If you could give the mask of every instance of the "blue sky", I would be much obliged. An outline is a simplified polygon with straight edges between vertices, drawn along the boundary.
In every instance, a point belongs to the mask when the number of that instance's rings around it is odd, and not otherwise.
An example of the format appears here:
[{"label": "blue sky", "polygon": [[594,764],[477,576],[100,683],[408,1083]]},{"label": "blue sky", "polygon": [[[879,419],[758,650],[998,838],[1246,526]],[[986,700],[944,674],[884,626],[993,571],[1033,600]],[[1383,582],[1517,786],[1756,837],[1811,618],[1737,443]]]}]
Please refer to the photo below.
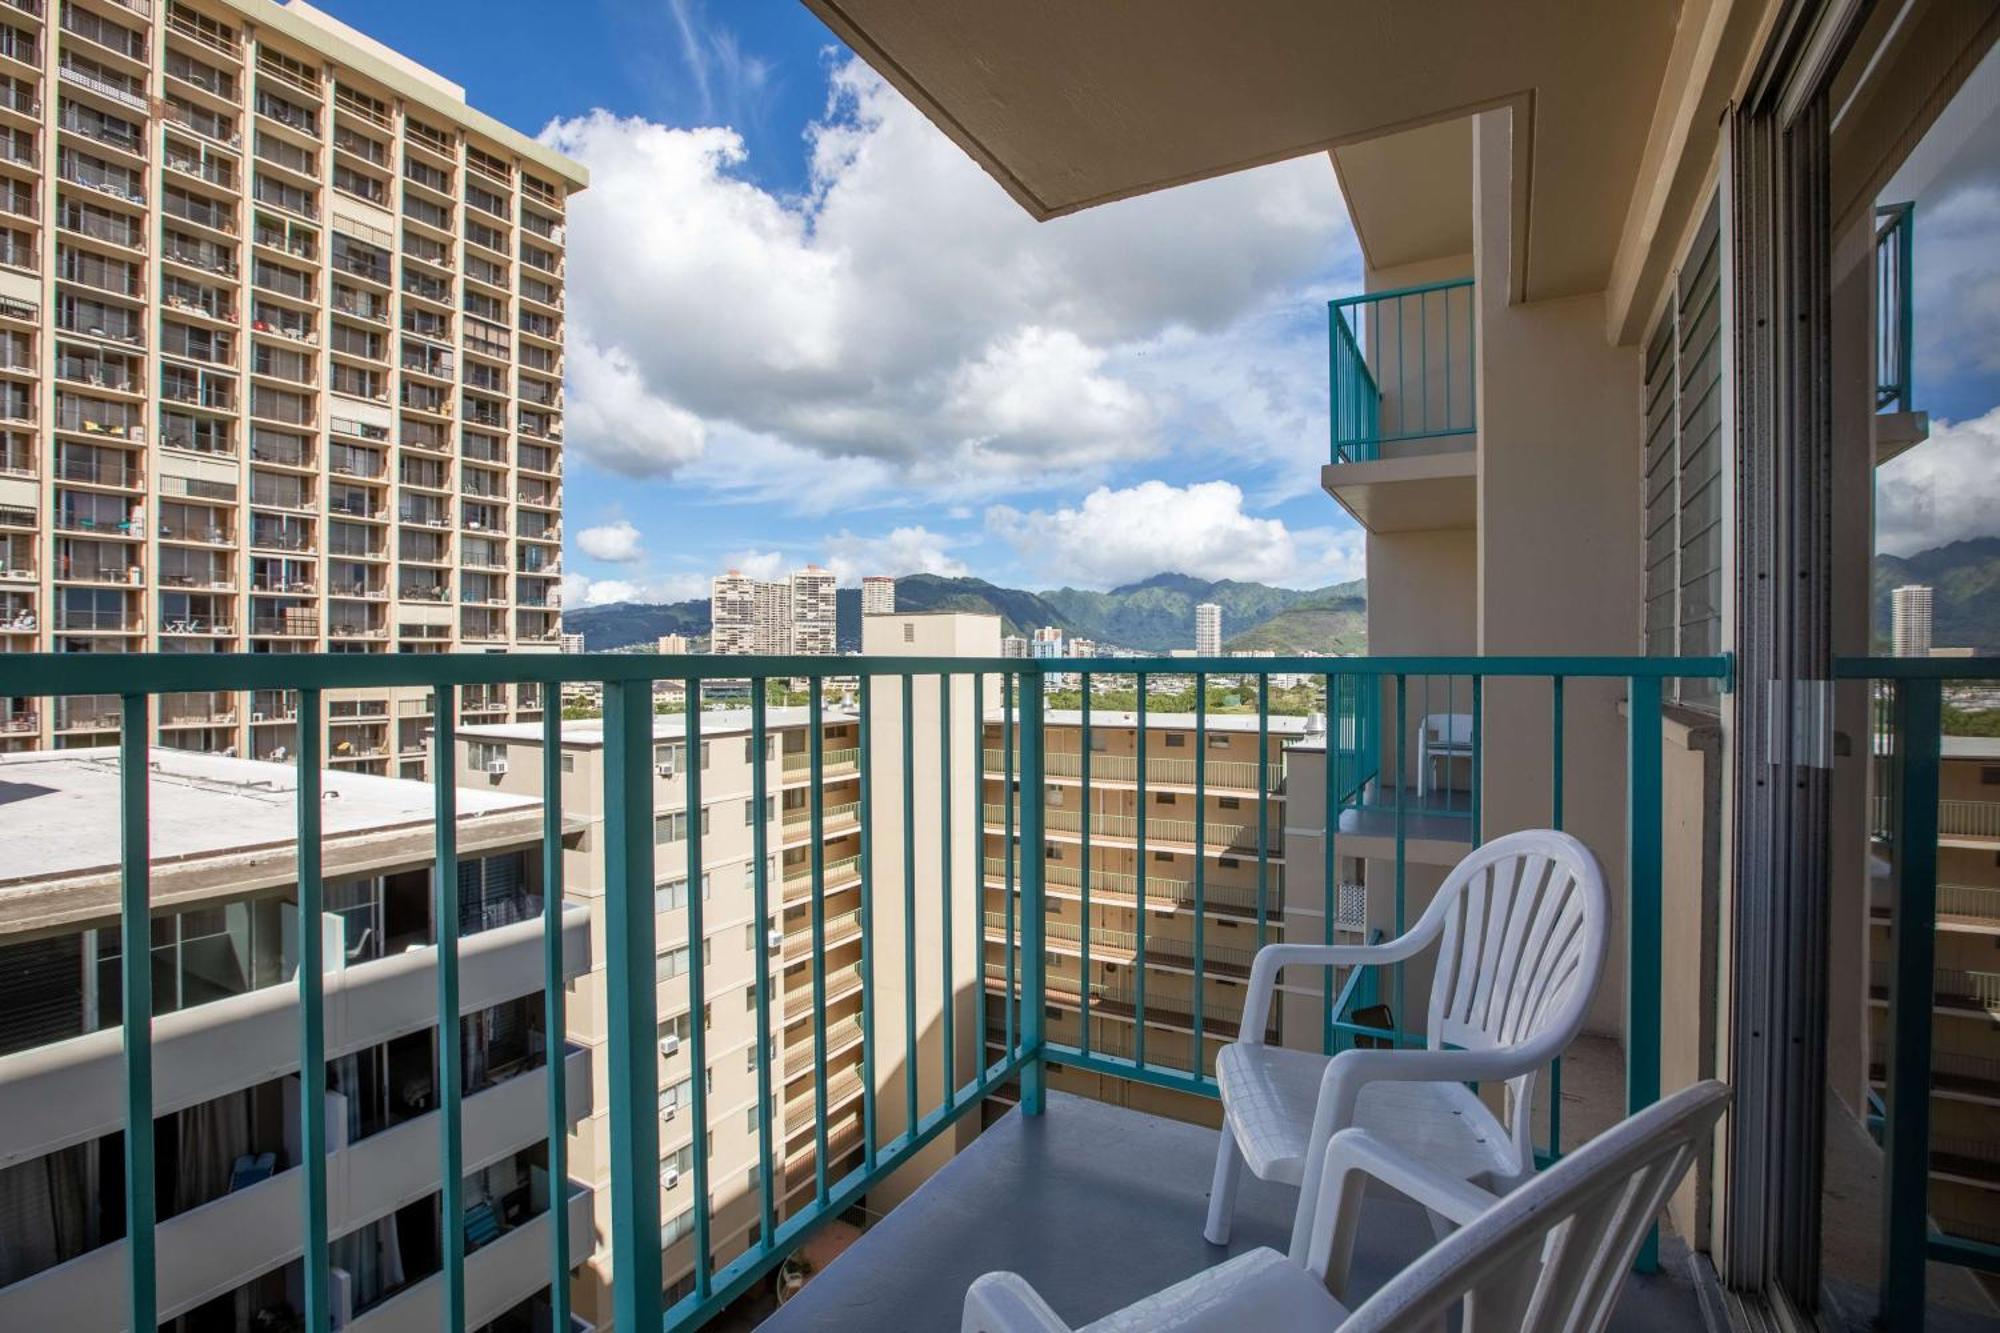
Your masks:
[{"label": "blue sky", "polygon": [[[1037,225],[911,107],[848,54],[796,0],[568,0],[555,23],[546,4],[317,0],[331,14],[466,86],[472,104],[586,161],[594,184],[571,208],[567,487],[569,604],[705,595],[707,577],[729,565],[769,573],[815,560],[842,573],[965,572],[1020,586],[1111,586],[1166,570],[1314,587],[1360,574],[1361,534],[1316,486],[1325,447],[1325,300],[1359,286],[1357,254],[1330,166],[1316,157]],[[523,79],[522,44],[535,45],[535,78]]]}]

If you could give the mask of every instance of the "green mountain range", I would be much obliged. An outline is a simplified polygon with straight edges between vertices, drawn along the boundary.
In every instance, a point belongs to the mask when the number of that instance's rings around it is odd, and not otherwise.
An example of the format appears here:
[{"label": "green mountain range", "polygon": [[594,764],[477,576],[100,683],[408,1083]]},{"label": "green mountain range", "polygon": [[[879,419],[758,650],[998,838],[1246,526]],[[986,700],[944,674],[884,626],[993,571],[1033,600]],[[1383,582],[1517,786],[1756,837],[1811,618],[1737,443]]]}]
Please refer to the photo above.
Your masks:
[{"label": "green mountain range", "polygon": [[1907,557],[1877,556],[1873,573],[1873,619],[1877,651],[1886,652],[1890,641],[1892,589],[1905,584],[1924,584],[1933,587],[1933,645],[1940,647],[1969,647],[1983,655],[2000,653],[2000,537],[1984,537],[1955,542]]},{"label": "green mountain range", "polygon": [[[1365,587],[1358,581],[1315,590],[1296,590],[1234,580],[1208,581],[1166,573],[1107,592],[1064,588],[1040,593],[1000,587],[984,580],[919,574],[897,579],[897,606],[902,611],[970,611],[1000,615],[1004,633],[1024,635],[1046,624],[1109,646],[1159,653],[1193,646],[1193,608],[1211,601],[1221,606],[1226,648],[1313,652],[1365,652]],[[666,604],[621,603],[566,612],[565,630],[583,633],[587,650],[600,651],[651,644],[660,634],[679,633],[698,639],[709,630],[709,606],[705,599]],[[841,589],[837,598],[837,637],[842,649],[859,648],[861,621],[858,589]]]}]

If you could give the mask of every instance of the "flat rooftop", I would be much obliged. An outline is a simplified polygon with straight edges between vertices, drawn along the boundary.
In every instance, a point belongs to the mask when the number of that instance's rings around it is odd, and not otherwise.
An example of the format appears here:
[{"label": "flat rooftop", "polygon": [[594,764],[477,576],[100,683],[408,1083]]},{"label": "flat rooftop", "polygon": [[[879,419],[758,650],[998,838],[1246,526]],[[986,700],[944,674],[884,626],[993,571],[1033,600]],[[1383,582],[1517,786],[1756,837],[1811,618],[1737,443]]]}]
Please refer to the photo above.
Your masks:
[{"label": "flat rooftop", "polygon": [[[0,906],[0,934],[115,912],[120,843],[120,764],[115,746],[0,755]],[[156,907],[177,897],[212,896],[289,881],[295,847],[297,771],[294,765],[156,748],[149,753],[149,824]],[[326,875],[372,856],[400,857],[403,842],[426,849],[417,859],[428,860],[436,790],[429,783],[328,769],[321,774]],[[539,837],[540,800],[462,787],[457,796],[462,845],[468,849]]]},{"label": "flat rooftop", "polygon": [[[1204,723],[1210,732],[1256,733],[1259,724],[1256,713],[1222,713],[1210,711]],[[1193,730],[1196,725],[1195,713],[1155,711],[1148,709],[1147,730]],[[1135,711],[1092,708],[1091,721],[1092,727],[1136,728],[1139,720]],[[1268,718],[1270,734],[1283,737],[1299,737],[1306,735],[1308,720],[1304,715],[1272,715]],[[1081,726],[1082,711],[1055,709],[1044,713],[1045,726]],[[991,708],[987,712],[987,722],[1002,722],[1005,716],[1005,709]]]},{"label": "flat rooftop", "polygon": [[[456,731],[461,738],[539,744],[543,736],[542,722],[462,725]],[[751,730],[751,712],[747,707],[702,711],[701,732],[704,739],[748,734]],[[604,744],[605,727],[602,719],[565,720],[560,731],[564,747],[599,748]],[[772,732],[804,728],[812,717],[808,707],[773,707],[766,710],[766,729]],[[686,734],[685,716],[679,713],[654,714],[654,740],[681,740]],[[851,709],[827,707],[820,712],[824,725],[856,721],[859,713]]]}]

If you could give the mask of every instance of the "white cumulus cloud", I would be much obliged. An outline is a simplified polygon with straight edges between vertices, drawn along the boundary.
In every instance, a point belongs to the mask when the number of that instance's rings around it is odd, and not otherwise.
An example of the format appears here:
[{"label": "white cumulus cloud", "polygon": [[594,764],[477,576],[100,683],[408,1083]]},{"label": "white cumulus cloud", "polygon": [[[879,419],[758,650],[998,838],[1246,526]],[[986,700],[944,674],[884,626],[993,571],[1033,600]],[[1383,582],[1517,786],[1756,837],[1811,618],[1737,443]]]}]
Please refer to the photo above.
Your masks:
[{"label": "white cumulus cloud", "polygon": [[1179,487],[1155,479],[1125,488],[1098,487],[1074,507],[1024,512],[1001,504],[987,509],[987,529],[1011,544],[1023,562],[1047,577],[1086,586],[1115,586],[1165,571],[1210,579],[1237,579],[1307,587],[1357,576],[1362,561],[1359,533],[1322,529],[1294,533],[1281,519],[1246,513],[1242,489],[1227,481],[1201,482]]},{"label": "white cumulus cloud", "polygon": [[577,545],[586,556],[608,563],[634,563],[642,557],[642,539],[639,531],[630,521],[620,520],[609,524],[582,529],[576,536]]},{"label": "white cumulus cloud", "polygon": [[600,111],[550,124],[544,139],[590,166],[593,186],[573,201],[569,217],[570,443],[584,458],[632,477],[671,475],[811,513],[820,495],[808,487],[742,482],[738,440],[826,460],[851,492],[986,501],[997,492],[1100,479],[1109,469],[1174,448],[1173,417],[1192,384],[1185,376],[1146,376],[1137,362],[1161,338],[1228,339],[1236,323],[1352,262],[1355,251],[1333,174],[1317,155],[1036,224],[904,98],[851,58],[831,66],[828,110],[807,130],[810,182],[799,194],[774,193],[750,181],[743,137],[728,128],[679,129]]},{"label": "white cumulus cloud", "polygon": [[652,604],[684,601],[707,597],[710,591],[708,578],[703,575],[673,575],[660,578],[598,579],[573,571],[565,574],[562,585],[562,606],[571,609],[634,602]]},{"label": "white cumulus cloud", "polygon": [[1880,549],[1894,555],[1909,555],[1954,541],[1994,534],[2000,499],[2000,407],[1994,407],[1978,418],[1960,423],[1934,421],[1931,438],[1877,470],[1877,541]]},{"label": "white cumulus cloud", "polygon": [[899,576],[916,573],[956,577],[970,572],[963,561],[947,553],[954,540],[920,526],[896,528],[879,537],[858,536],[845,530],[827,539],[826,566],[834,572],[842,585],[857,585],[862,577],[874,575]]}]

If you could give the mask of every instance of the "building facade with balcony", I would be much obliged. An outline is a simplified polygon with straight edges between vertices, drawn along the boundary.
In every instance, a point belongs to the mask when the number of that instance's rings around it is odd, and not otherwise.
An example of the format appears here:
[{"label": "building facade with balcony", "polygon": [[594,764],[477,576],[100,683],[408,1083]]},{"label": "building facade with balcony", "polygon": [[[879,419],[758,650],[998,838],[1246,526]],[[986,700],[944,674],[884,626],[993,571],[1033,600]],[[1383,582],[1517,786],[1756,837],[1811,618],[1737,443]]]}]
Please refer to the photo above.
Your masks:
[{"label": "building facade with balcony", "polygon": [[[255,0],[30,0],[0,14],[0,298],[0,651],[197,653],[553,651],[559,646],[565,200],[586,183],[583,169],[466,105],[464,89],[304,4]],[[155,738],[161,745],[270,759],[298,751],[292,719],[236,693],[162,715]],[[422,775],[421,744],[401,744],[390,720],[422,697],[357,694],[362,712],[328,718],[328,758],[351,771]],[[71,699],[0,736],[8,750],[105,745],[108,701]],[[506,716],[534,715],[541,698],[506,690]]]},{"label": "building facade with balcony", "polygon": [[[178,1330],[279,1327],[301,1307],[295,1222],[300,1196],[297,848],[289,810],[270,798],[295,788],[294,767],[156,748],[150,762],[163,825],[149,967],[157,1026],[155,1108],[161,1327]],[[121,954],[116,863],[95,831],[117,819],[116,752],[77,750],[0,758],[0,780],[25,796],[10,805],[9,862],[0,895],[0,1323],[13,1329],[122,1325],[124,1091],[120,1067]],[[426,784],[327,770],[322,858],[326,1078],[312,1093],[326,1101],[329,1267],[344,1328],[382,1330],[436,1326],[440,1112],[435,1029],[438,959],[431,845],[434,793]],[[459,800],[457,886],[464,1207],[481,1243],[466,1277],[475,1326],[547,1309],[547,1267],[521,1259],[547,1251],[551,1192],[545,1107],[552,1049],[575,1116],[589,1115],[590,1052],[545,1036],[541,814],[533,802],[470,790]],[[561,914],[566,979],[587,969],[588,913],[570,905]],[[563,1180],[555,1201],[571,1213],[578,1261],[588,1252],[589,1187]]]}]

